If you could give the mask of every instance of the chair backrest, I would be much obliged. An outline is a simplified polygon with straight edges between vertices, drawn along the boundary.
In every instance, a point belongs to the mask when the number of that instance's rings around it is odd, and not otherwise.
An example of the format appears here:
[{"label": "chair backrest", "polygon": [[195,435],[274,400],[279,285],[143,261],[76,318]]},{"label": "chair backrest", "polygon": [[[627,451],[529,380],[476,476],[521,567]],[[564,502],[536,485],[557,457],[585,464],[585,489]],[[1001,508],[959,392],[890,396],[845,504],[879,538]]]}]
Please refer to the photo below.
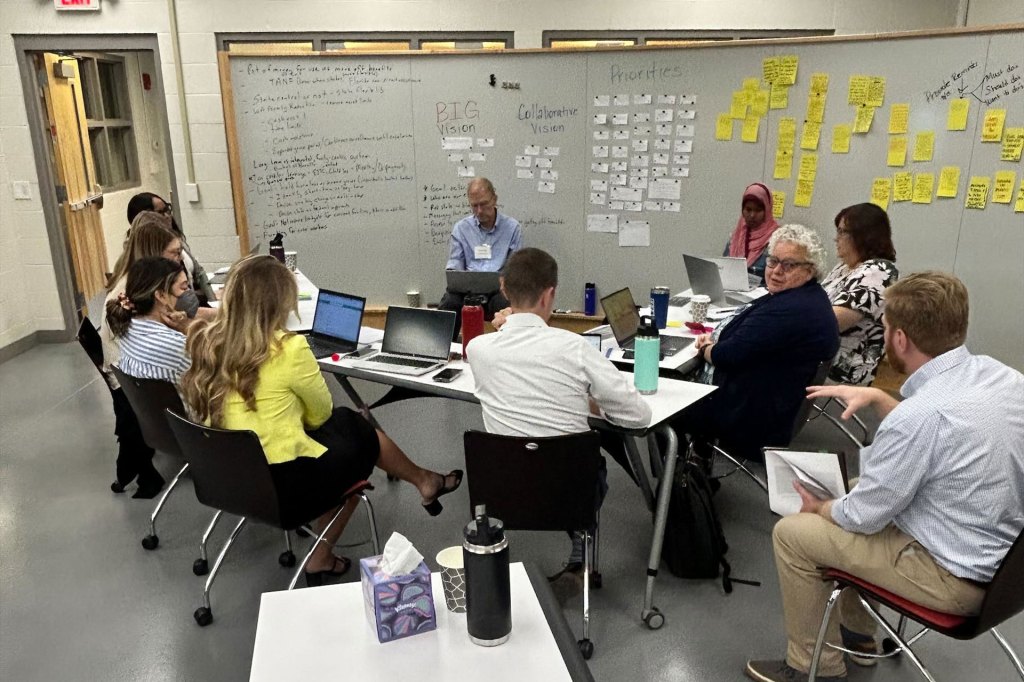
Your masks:
[{"label": "chair backrest", "polygon": [[265,455],[257,435],[251,431],[233,431],[201,426],[168,409],[166,417],[187,461],[198,501],[207,506],[275,526],[281,526],[279,502]]},{"label": "chair backrest", "polygon": [[1024,573],[1024,530],[1022,530],[999,566],[988,588],[978,616],[977,633],[983,633],[1005,621],[1024,610],[1024,582],[1021,578]]},{"label": "chair backrest", "polygon": [[167,381],[151,379],[139,379],[126,374],[116,367],[111,365],[111,371],[121,387],[138,420],[146,444],[155,449],[179,457],[183,456],[178,442],[170,428],[164,411],[168,409],[184,415],[185,409],[175,386]]},{"label": "chair backrest", "polygon": [[96,328],[87,316],[84,316],[79,327],[78,332],[76,337],[81,346],[96,368],[102,370],[104,360],[102,342],[101,338]]},{"label": "chair backrest", "polygon": [[596,506],[598,475],[601,463],[599,435],[593,431],[562,436],[535,438],[503,436],[472,430],[464,433],[464,442],[471,517],[476,504],[486,504],[488,515],[501,519],[508,530],[584,530],[596,525]]},{"label": "chair backrest", "polygon": [[[791,439],[796,437],[807,422],[813,405],[814,401],[805,397],[795,417]],[[829,371],[832,365],[832,359],[820,361],[814,374],[807,386],[824,385]]]}]

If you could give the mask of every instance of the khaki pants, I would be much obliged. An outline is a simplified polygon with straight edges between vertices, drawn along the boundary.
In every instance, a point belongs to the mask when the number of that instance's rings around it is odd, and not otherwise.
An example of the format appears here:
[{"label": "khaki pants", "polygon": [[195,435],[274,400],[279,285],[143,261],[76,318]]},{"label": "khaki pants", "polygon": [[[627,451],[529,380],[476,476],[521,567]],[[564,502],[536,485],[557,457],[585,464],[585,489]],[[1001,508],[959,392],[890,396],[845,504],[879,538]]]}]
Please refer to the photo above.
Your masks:
[{"label": "khaki pants", "polygon": [[[849,532],[817,515],[802,513],[782,518],[774,528],[773,543],[780,583],[788,642],[787,663],[798,671],[807,672],[827,600],[833,588],[832,583],[821,580],[821,567],[835,568],[852,574],[929,608],[948,613],[966,615],[978,613],[985,592],[975,584],[958,578],[939,566],[919,543],[892,525],[875,534],[867,535]],[[840,619],[832,618],[825,641],[839,644],[839,620],[849,630],[864,634],[873,634],[877,625],[860,604],[852,590],[846,590],[839,603]],[[825,646],[822,652],[818,672],[822,676],[845,676],[845,665],[842,653]]]}]

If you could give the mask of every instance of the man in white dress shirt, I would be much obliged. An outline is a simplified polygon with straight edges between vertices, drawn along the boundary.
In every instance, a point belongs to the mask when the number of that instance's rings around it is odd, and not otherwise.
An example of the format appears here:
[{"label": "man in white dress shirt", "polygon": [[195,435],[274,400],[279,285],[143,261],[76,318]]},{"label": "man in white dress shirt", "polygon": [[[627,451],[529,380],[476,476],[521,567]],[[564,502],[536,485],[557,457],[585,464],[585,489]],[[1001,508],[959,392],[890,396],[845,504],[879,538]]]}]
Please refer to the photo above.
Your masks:
[{"label": "man in white dress shirt", "polygon": [[[468,344],[467,352],[476,382],[476,395],[481,402],[485,427],[488,432],[506,435],[536,437],[555,436],[588,431],[588,417],[598,415],[621,427],[642,428],[650,423],[651,410],[628,378],[580,335],[548,326],[556,295],[558,269],[555,259],[541,249],[525,248],[513,253],[507,261],[502,278],[502,290],[510,303],[510,311],[496,333],[478,336]],[[575,540],[568,568],[573,571],[582,560],[581,545]],[[607,487],[602,481],[601,500]]]},{"label": "man in white dress shirt", "polygon": [[[960,615],[976,615],[989,583],[1024,524],[1024,375],[989,357],[972,355],[964,346],[968,320],[968,294],[961,280],[942,272],[912,274],[886,289],[883,323],[887,358],[896,369],[910,375],[901,389],[902,403],[876,388],[844,386],[809,387],[810,397],[836,396],[849,404],[844,417],[870,405],[883,418],[872,445],[861,450],[861,477],[853,490],[839,499],[821,501],[796,484],[803,501],[802,513],[783,518],[772,531],[788,641],[786,660],[747,662],[746,675],[763,682],[807,680],[811,656],[831,584],[821,581],[821,565],[852,573],[895,594],[938,611]],[[849,649],[873,654],[875,623],[848,589],[839,603],[839,618],[833,618],[825,641],[844,644]],[[826,646],[822,651],[817,680],[824,682],[846,679],[846,669],[842,653]],[[852,662],[869,666],[875,659],[852,655]]]}]

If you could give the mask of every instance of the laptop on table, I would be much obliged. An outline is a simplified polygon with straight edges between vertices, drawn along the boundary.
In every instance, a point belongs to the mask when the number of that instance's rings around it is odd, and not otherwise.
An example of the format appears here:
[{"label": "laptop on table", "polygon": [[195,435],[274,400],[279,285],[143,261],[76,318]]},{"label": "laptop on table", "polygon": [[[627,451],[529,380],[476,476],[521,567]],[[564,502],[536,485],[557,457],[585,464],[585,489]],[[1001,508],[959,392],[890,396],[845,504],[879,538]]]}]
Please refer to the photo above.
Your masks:
[{"label": "laptop on table", "polygon": [[312,331],[302,333],[306,337],[315,358],[329,357],[335,353],[342,354],[354,351],[357,347],[366,302],[364,298],[320,288],[315,310]]},{"label": "laptop on table", "polygon": [[454,293],[467,294],[490,294],[500,290],[500,272],[478,271],[446,270],[446,282],[447,290]]},{"label": "laptop on table", "polygon": [[423,375],[447,364],[449,357],[456,316],[454,311],[389,306],[386,320],[381,352],[352,363],[354,367],[412,376]]},{"label": "laptop on table", "polygon": [[725,292],[718,263],[714,260],[695,256],[688,254],[683,254],[684,264],[693,294],[698,295],[707,295],[710,299],[711,304],[716,306],[741,305],[749,302],[749,297],[729,297]]},{"label": "laptop on table", "polygon": [[[640,324],[640,318],[629,288],[624,288],[601,299],[601,304],[613,334],[620,348],[631,352],[634,348],[634,340]],[[662,357],[671,357],[693,343],[694,338],[660,335]]]}]

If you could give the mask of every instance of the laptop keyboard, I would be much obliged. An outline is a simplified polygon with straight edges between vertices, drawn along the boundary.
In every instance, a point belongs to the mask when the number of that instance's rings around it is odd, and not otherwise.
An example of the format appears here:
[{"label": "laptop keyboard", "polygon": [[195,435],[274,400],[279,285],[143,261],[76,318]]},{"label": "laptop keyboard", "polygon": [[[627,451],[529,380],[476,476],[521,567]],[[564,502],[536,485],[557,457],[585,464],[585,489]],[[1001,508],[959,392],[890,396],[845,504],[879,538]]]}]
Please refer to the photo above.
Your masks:
[{"label": "laptop keyboard", "polygon": [[368,362],[420,368],[430,367],[437,364],[439,360],[424,360],[390,355],[385,355],[379,353],[366,361]]},{"label": "laptop keyboard", "polygon": [[307,337],[308,344],[315,358],[324,358],[329,357],[336,353],[345,352],[337,347],[322,344],[311,338]]},{"label": "laptop keyboard", "polygon": [[682,307],[688,304],[690,300],[689,296],[677,295],[679,296],[674,296],[669,299],[669,305],[675,307]]}]

